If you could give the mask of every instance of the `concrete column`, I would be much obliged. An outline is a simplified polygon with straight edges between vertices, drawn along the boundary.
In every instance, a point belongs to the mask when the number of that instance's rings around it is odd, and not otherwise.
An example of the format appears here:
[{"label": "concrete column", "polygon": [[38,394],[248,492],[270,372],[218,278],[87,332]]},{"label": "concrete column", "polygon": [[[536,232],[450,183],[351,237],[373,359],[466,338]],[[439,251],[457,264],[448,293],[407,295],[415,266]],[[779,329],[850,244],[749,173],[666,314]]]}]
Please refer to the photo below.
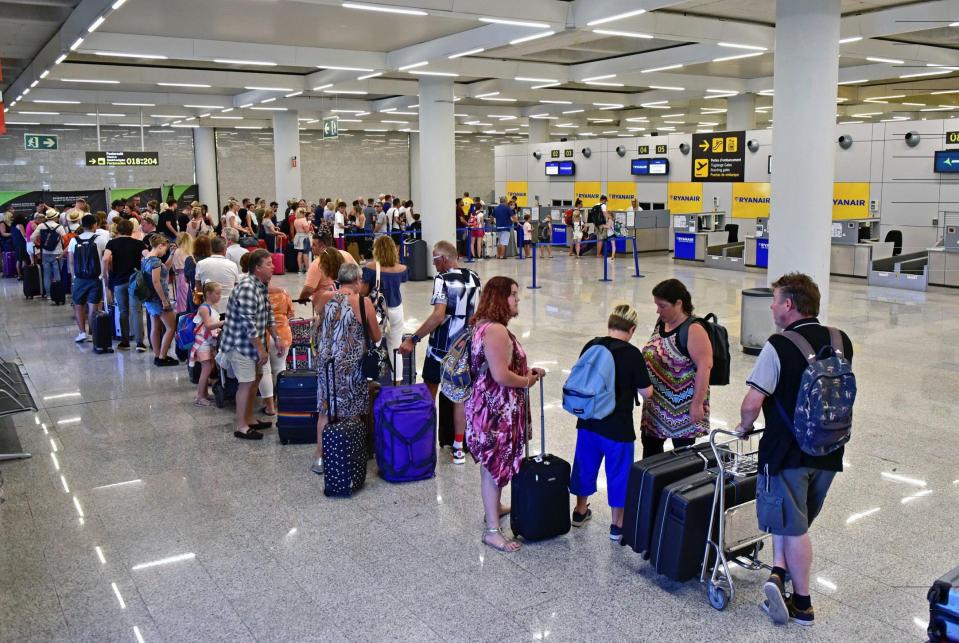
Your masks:
[{"label": "concrete column", "polygon": [[776,49],[774,75],[774,120],[772,142],[773,170],[771,192],[770,247],[768,278],[770,283],[785,273],[796,271],[806,273],[815,280],[822,292],[821,317],[827,317],[829,294],[830,239],[835,150],[834,136],[837,86],[840,19],[840,0],[776,0]]},{"label": "concrete column", "polygon": [[528,143],[533,144],[544,143],[548,141],[549,137],[548,135],[549,121],[545,119],[540,119],[528,119]]},{"label": "concrete column", "polygon": [[441,240],[455,243],[455,157],[453,83],[451,79],[440,77],[424,77],[419,80],[420,113],[419,156],[419,208],[423,223],[423,237],[430,246]]},{"label": "concrete column", "polygon": [[421,179],[420,156],[420,144],[419,133],[411,132],[409,135],[409,174],[410,186],[409,197],[414,203],[414,211],[418,212],[422,212],[421,205]]},{"label": "concrete column", "polygon": [[737,131],[755,129],[756,122],[755,111],[755,94],[741,94],[736,96],[730,97],[727,101],[727,125],[726,129],[729,131]]},{"label": "concrete column", "polygon": [[[302,197],[301,170],[301,164],[298,125],[298,112],[294,111],[273,112],[274,157],[276,190],[275,199],[279,204],[285,204],[289,199],[294,198],[298,199]],[[295,168],[293,161],[294,157],[296,161]]]},{"label": "concrete column", "polygon": [[198,195],[201,202],[207,204],[211,220],[216,224],[219,218],[217,165],[215,139],[215,129],[208,127],[193,128],[195,163],[195,179],[198,186]]}]

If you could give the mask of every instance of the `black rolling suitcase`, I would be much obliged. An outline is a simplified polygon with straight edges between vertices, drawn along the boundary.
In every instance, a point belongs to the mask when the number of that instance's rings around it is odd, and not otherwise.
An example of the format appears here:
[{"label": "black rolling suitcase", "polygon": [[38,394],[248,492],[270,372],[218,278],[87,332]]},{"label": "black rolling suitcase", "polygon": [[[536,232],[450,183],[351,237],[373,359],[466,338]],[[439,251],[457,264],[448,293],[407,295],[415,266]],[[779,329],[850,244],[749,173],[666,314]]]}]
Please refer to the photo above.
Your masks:
[{"label": "black rolling suitcase", "polygon": [[330,497],[348,497],[362,488],[365,483],[368,462],[366,438],[366,425],[362,420],[354,418],[338,419],[335,396],[335,369],[334,360],[330,359],[324,367],[328,394],[329,392],[330,419],[322,434],[322,442],[324,462],[324,495]]},{"label": "black rolling suitcase", "polygon": [[292,243],[285,245],[283,250],[284,260],[284,266],[287,273],[297,273],[299,269],[297,258],[297,249],[293,247]]},{"label": "black rolling suitcase", "polygon": [[276,424],[280,444],[316,444],[317,408],[317,372],[312,366],[312,351],[306,347],[307,359],[307,368],[297,370],[297,347],[291,348],[293,368],[278,373],[275,391],[277,413]]},{"label": "black rolling suitcase", "polygon": [[545,451],[545,418],[543,394],[543,381],[540,379],[541,421],[541,435],[542,455],[529,456],[527,442],[527,455],[522,462],[519,471],[511,482],[511,505],[510,524],[512,532],[528,541],[535,541],[547,539],[568,533],[571,525],[569,485],[571,472],[570,463]]},{"label": "black rolling suitcase", "polygon": [[428,245],[425,240],[420,239],[411,241],[404,242],[405,249],[403,263],[408,267],[408,279],[411,281],[422,281],[429,280],[430,250]]},{"label": "black rolling suitcase", "polygon": [[707,442],[699,445],[681,448],[648,457],[633,464],[629,475],[624,513],[622,545],[630,547],[648,560],[654,524],[662,491],[666,486],[715,465],[715,455]]},{"label": "black rolling suitcase", "polygon": [[934,643],[959,641],[959,566],[935,581],[927,595],[930,605],[930,616],[927,631],[929,641]]},{"label": "black rolling suitcase", "polygon": [[32,299],[42,294],[42,286],[40,268],[38,264],[33,264],[24,266],[22,272],[23,294],[28,299]]},{"label": "black rolling suitcase", "polygon": [[[716,470],[706,470],[669,485],[663,490],[658,509],[650,551],[650,561],[657,572],[677,581],[682,582],[698,577],[702,568],[713,503],[717,474]],[[726,481],[726,509],[755,500],[757,478],[755,474],[743,477],[732,477]]]},{"label": "black rolling suitcase", "polygon": [[93,351],[99,354],[113,352],[112,344],[113,338],[113,316],[109,313],[101,310],[96,312],[93,316],[90,322],[91,330],[93,337]]},{"label": "black rolling suitcase", "polygon": [[51,281],[49,296],[52,302],[56,305],[65,305],[66,301],[66,295],[63,282],[61,280]]}]

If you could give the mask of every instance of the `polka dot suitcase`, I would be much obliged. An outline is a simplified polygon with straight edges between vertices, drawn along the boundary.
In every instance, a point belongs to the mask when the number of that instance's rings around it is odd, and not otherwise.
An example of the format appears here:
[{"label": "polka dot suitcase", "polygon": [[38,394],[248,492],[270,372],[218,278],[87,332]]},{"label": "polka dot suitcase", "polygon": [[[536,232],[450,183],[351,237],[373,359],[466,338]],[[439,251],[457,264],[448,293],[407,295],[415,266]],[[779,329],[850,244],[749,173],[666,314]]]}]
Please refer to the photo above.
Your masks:
[{"label": "polka dot suitcase", "polygon": [[[322,442],[324,457],[324,495],[331,497],[348,497],[362,488],[365,483],[367,470],[368,450],[366,440],[367,428],[362,420],[354,418],[342,419],[337,417],[335,395],[329,400],[331,412],[330,421],[322,433]],[[331,358],[324,366],[328,392],[335,390],[334,382],[335,372],[334,362]]]}]

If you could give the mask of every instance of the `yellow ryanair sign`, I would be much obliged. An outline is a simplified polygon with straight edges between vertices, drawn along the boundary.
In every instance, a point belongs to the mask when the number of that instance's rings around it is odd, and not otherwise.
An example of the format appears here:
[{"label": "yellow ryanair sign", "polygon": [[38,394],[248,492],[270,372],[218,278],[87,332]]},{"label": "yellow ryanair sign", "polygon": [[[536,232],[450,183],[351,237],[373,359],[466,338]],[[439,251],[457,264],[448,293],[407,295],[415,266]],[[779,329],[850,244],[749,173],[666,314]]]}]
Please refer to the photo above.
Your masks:
[{"label": "yellow ryanair sign", "polygon": [[597,181],[576,181],[574,184],[574,200],[581,199],[584,207],[588,208],[598,203],[601,195],[601,182]]},{"label": "yellow ryanair sign", "polygon": [[507,199],[511,199],[515,196],[519,207],[528,207],[528,185],[527,181],[506,181],[506,195]]},{"label": "yellow ryanair sign", "polygon": [[834,183],[833,196],[832,216],[833,220],[854,219],[862,219],[869,218],[869,206],[870,184],[865,182],[847,183]]},{"label": "yellow ryanair sign", "polygon": [[736,218],[746,218],[769,217],[770,211],[770,204],[771,186],[769,182],[732,183],[732,200],[731,217]]},{"label": "yellow ryanair sign", "polygon": [[631,181],[626,182],[608,182],[607,186],[608,208],[615,211],[627,210],[631,205],[631,201],[636,198],[636,184]]},{"label": "yellow ryanair sign", "polygon": [[703,212],[703,184],[690,182],[670,182],[667,186],[667,208],[674,214],[681,214]]}]

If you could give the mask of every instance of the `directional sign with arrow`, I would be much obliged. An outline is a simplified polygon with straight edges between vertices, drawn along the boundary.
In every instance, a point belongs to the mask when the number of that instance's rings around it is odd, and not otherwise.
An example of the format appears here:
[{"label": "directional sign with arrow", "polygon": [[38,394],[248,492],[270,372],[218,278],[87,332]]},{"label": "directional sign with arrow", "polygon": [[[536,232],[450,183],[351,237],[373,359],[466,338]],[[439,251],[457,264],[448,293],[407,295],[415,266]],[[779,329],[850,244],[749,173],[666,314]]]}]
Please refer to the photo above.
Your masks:
[{"label": "directional sign with arrow", "polygon": [[744,149],[745,145],[745,132],[738,132],[725,132],[694,134],[692,142],[692,176],[694,182],[744,182],[745,166]]},{"label": "directional sign with arrow", "polygon": [[959,150],[940,150],[935,152],[934,167],[934,171],[938,173],[959,173]]},{"label": "directional sign with arrow", "polygon": [[58,135],[53,135],[29,133],[24,133],[24,150],[58,150]]},{"label": "directional sign with arrow", "polygon": [[334,139],[338,138],[338,117],[323,117],[323,132],[322,139]]}]

